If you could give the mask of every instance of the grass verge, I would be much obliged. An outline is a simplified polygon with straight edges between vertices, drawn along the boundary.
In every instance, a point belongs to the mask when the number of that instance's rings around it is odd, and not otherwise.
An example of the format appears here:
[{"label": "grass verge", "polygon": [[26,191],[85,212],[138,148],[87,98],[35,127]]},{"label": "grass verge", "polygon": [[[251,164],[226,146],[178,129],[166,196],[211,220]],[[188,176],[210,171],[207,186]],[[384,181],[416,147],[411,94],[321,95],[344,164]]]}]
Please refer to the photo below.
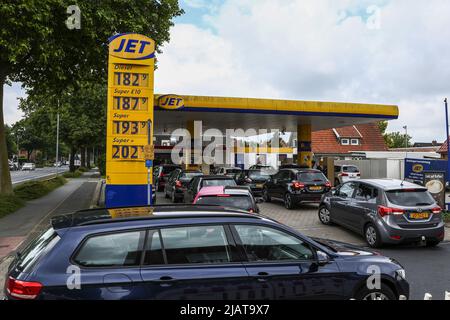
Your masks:
[{"label": "grass verge", "polygon": [[27,201],[39,198],[47,194],[58,187],[64,185],[66,182],[66,178],[59,176],[48,180],[38,181],[33,181],[27,182],[18,186],[14,188],[14,195],[0,195],[0,218],[1,218],[15,211],[24,206]]},{"label": "grass verge", "polygon": [[75,170],[77,171],[71,172],[69,171],[64,173],[63,176],[65,178],[79,178],[82,174],[83,172],[79,170]]}]

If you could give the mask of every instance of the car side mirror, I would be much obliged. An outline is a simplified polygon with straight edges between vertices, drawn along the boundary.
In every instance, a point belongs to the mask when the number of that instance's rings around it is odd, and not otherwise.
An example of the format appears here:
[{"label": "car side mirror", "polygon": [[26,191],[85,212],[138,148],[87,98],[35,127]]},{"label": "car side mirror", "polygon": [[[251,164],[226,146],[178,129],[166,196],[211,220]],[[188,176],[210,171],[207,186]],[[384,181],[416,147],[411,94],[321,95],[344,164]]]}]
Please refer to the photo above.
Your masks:
[{"label": "car side mirror", "polygon": [[328,264],[330,261],[330,257],[324,252],[319,250],[316,252],[317,256],[317,263],[321,266]]}]

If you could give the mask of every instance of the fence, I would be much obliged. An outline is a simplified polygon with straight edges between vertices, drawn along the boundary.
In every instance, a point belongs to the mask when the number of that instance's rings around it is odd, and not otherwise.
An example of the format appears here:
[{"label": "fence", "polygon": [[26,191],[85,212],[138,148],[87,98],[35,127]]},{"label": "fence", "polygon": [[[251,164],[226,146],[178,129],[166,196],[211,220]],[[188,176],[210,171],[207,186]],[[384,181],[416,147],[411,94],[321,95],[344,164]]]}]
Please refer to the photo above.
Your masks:
[{"label": "fence", "polygon": [[354,165],[358,167],[361,174],[361,178],[382,178],[403,179],[404,175],[404,163],[403,159],[368,159],[364,160],[335,160],[335,165]]}]

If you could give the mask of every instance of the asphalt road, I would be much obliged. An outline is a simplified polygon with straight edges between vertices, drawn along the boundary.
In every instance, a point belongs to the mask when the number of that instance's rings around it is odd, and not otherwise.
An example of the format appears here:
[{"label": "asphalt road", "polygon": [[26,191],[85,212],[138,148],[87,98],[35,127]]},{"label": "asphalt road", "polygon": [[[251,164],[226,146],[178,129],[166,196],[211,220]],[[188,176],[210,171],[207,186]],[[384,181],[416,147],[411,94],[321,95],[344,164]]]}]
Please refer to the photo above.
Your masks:
[{"label": "asphalt road", "polygon": [[[28,181],[41,179],[52,176],[52,175],[56,174],[56,167],[47,167],[43,168],[36,168],[35,170],[31,171],[11,171],[11,177],[13,185],[15,185]],[[64,172],[69,170],[69,166],[65,166],[58,168],[58,173]]]}]

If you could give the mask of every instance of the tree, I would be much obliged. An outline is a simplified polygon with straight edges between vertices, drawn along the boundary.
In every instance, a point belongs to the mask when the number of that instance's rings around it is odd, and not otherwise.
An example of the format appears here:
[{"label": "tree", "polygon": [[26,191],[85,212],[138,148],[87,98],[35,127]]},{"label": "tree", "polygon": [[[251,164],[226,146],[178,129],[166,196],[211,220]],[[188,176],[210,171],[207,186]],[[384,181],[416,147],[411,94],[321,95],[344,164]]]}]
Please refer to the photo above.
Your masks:
[{"label": "tree", "polygon": [[7,125],[5,125],[5,130],[6,142],[8,158],[10,158],[17,154],[18,150],[17,151],[17,146],[14,135],[13,135],[11,127]]},{"label": "tree", "polygon": [[21,82],[26,88],[56,96],[63,94],[68,88],[77,88],[81,80],[97,81],[106,77],[107,61],[107,40],[112,35],[124,32],[135,32],[149,36],[156,41],[157,52],[161,52],[160,46],[170,38],[169,33],[173,18],[183,13],[178,4],[178,0],[139,0],[131,1],[115,0],[103,1],[81,0],[76,1],[81,13],[81,29],[71,29],[66,27],[65,23],[68,18],[66,10],[74,1],[62,0],[3,0],[0,9],[0,194],[12,194],[11,180],[8,166],[3,111],[3,86],[13,81]]},{"label": "tree", "polygon": [[389,148],[401,148],[408,147],[412,146],[411,141],[412,137],[408,135],[403,134],[399,132],[392,132],[386,134],[386,140]]}]

